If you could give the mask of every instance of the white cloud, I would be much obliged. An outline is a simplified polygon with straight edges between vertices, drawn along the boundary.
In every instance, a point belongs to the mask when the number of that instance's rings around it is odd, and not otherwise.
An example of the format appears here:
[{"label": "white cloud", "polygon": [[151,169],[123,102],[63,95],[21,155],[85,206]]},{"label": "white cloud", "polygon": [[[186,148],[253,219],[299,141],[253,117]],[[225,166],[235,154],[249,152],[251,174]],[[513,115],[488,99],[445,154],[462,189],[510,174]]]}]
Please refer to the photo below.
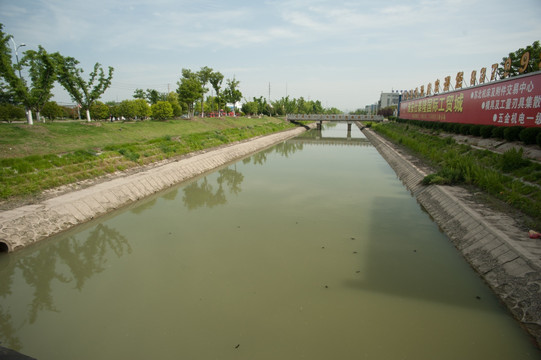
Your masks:
[{"label": "white cloud", "polygon": [[359,107],[374,100],[365,96],[371,92],[376,99],[382,90],[413,87],[461,71],[468,72],[499,61],[508,53],[538,40],[541,29],[537,14],[541,13],[541,2],[537,0],[523,0],[520,7],[502,0],[413,0],[408,2],[369,0],[348,1],[338,0],[269,0],[265,1],[171,0],[131,0],[127,6],[123,0],[31,0],[16,3],[9,0],[0,0],[0,16],[5,32],[14,35],[16,42],[24,42],[31,48],[41,44],[49,51],[57,51],[76,58],[87,67],[97,62],[115,67],[115,78],[119,83],[146,86],[176,82],[183,67],[196,70],[207,64],[231,78],[235,73],[243,89],[255,96],[263,96],[269,81],[279,82],[284,90],[286,81],[293,88],[324,96],[331,106]]}]

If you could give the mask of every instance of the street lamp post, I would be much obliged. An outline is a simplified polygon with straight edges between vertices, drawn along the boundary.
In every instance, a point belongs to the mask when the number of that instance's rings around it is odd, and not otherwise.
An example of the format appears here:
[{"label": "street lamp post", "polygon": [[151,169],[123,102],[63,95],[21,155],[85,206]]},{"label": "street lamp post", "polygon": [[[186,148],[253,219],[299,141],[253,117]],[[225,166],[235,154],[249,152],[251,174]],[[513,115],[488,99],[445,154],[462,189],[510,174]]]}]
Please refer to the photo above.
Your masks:
[{"label": "street lamp post", "polygon": [[[21,46],[22,47],[27,45],[25,43],[21,43],[18,47],[13,38],[11,38],[14,47],[17,64],[18,69],[19,77],[24,84],[24,80],[22,77],[21,70],[19,65],[18,50]],[[26,104],[25,106],[25,111],[27,119],[29,125],[33,125],[31,110],[26,107]]]}]

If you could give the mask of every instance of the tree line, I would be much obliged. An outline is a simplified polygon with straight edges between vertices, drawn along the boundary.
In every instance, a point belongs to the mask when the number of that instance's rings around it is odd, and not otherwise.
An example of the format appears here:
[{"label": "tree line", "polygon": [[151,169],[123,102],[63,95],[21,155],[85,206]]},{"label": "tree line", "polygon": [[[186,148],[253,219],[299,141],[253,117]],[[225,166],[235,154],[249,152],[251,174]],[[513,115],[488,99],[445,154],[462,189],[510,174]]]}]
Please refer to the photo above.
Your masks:
[{"label": "tree line", "polygon": [[[111,85],[114,69],[109,66],[107,71],[97,62],[87,78],[83,77],[84,70],[78,66],[80,62],[72,57],[66,57],[57,52],[49,53],[40,45],[37,50],[26,50],[20,60],[18,56],[18,49],[25,44],[16,46],[12,36],[3,32],[3,24],[0,23],[0,120],[26,117],[28,124],[33,124],[33,113],[40,122],[43,117],[51,119],[62,117],[80,118],[81,111],[86,114],[87,122],[93,118],[102,119],[114,118],[143,119],[151,117],[157,120],[180,116],[187,113],[190,118],[199,115],[221,116],[230,113],[227,104],[232,104],[231,113],[236,114],[236,104],[243,99],[242,93],[239,89],[240,82],[235,78],[225,80],[222,73],[206,66],[197,71],[183,68],[175,92],[161,93],[154,89],[136,89],[132,99],[117,103],[113,102],[103,103],[98,100]],[[246,114],[283,115],[290,113],[340,113],[336,108],[327,110],[323,108],[320,101],[307,101],[303,98],[293,99],[286,97],[269,103],[263,97],[255,98],[251,101],[246,100],[241,110]],[[51,100],[54,83],[60,84],[69,94],[73,102],[77,104],[75,108],[63,107]],[[11,41],[17,58],[15,63],[13,59]],[[21,70],[26,74],[23,78]],[[212,95],[207,94],[213,89]]]},{"label": "tree line", "polygon": [[[34,111],[39,122],[40,114],[46,104],[52,97],[52,89],[56,81],[68,92],[72,99],[86,112],[87,120],[90,121],[90,107],[106,90],[110,86],[114,69],[109,66],[107,75],[99,63],[96,63],[87,80],[83,76],[83,69],[78,67],[79,61],[72,57],[66,57],[57,52],[49,53],[42,47],[38,45],[38,50],[27,50],[19,61],[17,51],[23,44],[17,47],[11,35],[4,33],[2,24],[0,24],[0,97],[3,102],[11,104],[23,104],[25,113],[28,124],[33,125],[33,118],[32,114]],[[17,62],[13,65],[11,52],[10,39],[15,47]],[[21,75],[21,69],[26,69],[29,79],[28,83]]]}]

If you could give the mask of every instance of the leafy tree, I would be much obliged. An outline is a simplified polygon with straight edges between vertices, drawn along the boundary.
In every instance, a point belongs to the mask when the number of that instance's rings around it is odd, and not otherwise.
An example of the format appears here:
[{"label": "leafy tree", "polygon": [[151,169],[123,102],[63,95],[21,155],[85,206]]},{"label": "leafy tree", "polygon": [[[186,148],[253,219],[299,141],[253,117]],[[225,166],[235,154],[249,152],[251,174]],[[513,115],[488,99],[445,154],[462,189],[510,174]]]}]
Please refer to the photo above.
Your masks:
[{"label": "leafy tree", "polygon": [[[507,76],[515,76],[540,70],[541,62],[541,48],[540,41],[536,41],[531,45],[530,45],[525,48],[519,48],[516,52],[510,53],[508,57],[502,59],[501,65],[498,69],[498,73],[501,79]],[[530,54],[525,55],[526,51]]]},{"label": "leafy tree", "polygon": [[259,111],[258,103],[254,101],[250,102],[245,102],[242,106],[241,110],[246,114],[250,114],[252,115],[257,114],[259,113],[258,109]]},{"label": "leafy tree", "polygon": [[50,55],[39,45],[38,51],[30,50],[26,51],[21,61],[17,66],[18,70],[27,66],[31,84],[30,88],[24,87],[25,98],[22,100],[26,107],[35,111],[37,120],[40,121],[40,113],[45,103],[49,101],[52,96],[51,92],[56,78],[56,67],[54,62],[54,58],[58,53]]},{"label": "leafy tree", "polygon": [[[12,65],[11,49],[9,45],[9,40],[12,40],[12,36],[4,33],[2,24],[0,24],[0,76],[2,79],[2,83],[9,87],[8,91],[2,91],[4,95],[9,94],[16,100],[21,102],[29,111],[27,113],[27,121],[29,125],[33,124],[31,109],[37,111],[39,120],[39,112],[47,101],[52,97],[51,91],[55,80],[55,67],[52,57],[40,46],[38,52],[31,50],[27,51],[19,63]],[[27,67],[30,78],[30,86],[29,88],[24,80],[20,75],[21,67]],[[20,73],[18,77],[16,70]]]},{"label": "leafy tree", "polygon": [[297,100],[295,99],[290,99],[288,95],[287,97],[283,97],[280,99],[272,103],[274,109],[278,115],[280,115],[293,114],[298,113],[297,106]]},{"label": "leafy tree", "polygon": [[154,89],[146,89],[146,91],[142,89],[136,89],[134,92],[133,97],[136,99],[146,99],[151,105],[156,103],[159,101],[167,101],[167,94],[165,93],[161,93]]},{"label": "leafy tree", "polygon": [[3,33],[3,24],[0,23],[0,72],[2,97],[14,101],[23,94],[20,93],[24,91],[25,86],[23,82],[16,74],[12,61],[11,48],[9,42],[13,36]]},{"label": "leafy tree", "polygon": [[108,107],[109,111],[109,116],[112,116],[118,118],[119,116],[120,111],[119,110],[119,103],[113,102],[115,101],[109,101],[104,104]]},{"label": "leafy tree", "polygon": [[330,108],[325,110],[325,114],[340,114],[344,113],[339,109],[334,107]]},{"label": "leafy tree", "polygon": [[224,78],[224,75],[217,71],[216,72],[212,72],[210,75],[209,81],[211,84],[217,96],[213,99],[217,101],[219,117],[221,113],[220,111],[221,107],[220,106],[221,100],[220,91],[222,82]]},{"label": "leafy tree", "polygon": [[12,104],[16,104],[18,103],[14,93],[10,87],[0,78],[0,104],[5,104],[7,103]]},{"label": "leafy tree", "polygon": [[147,89],[146,92],[146,98],[149,102],[152,106],[152,104],[156,104],[159,101],[166,101],[166,94],[161,93],[154,89]]},{"label": "leafy tree", "polygon": [[82,76],[83,70],[77,67],[78,61],[71,57],[64,57],[57,55],[58,71],[58,81],[66,90],[70,95],[73,101],[81,105],[82,109],[86,111],[87,121],[91,122],[90,111],[90,106],[97,100],[98,100],[111,84],[112,77],[114,69],[111,67],[108,68],[108,75],[106,76],[100,64],[96,63],[93,70],[89,75],[89,80],[85,81]]},{"label": "leafy tree", "polygon": [[136,99],[145,99],[146,97],[145,91],[142,89],[135,89],[133,97]]},{"label": "leafy tree", "polygon": [[226,84],[228,85],[227,86],[224,90],[223,94],[226,101],[233,104],[233,111],[235,114],[235,104],[242,99],[242,93],[237,88],[240,82],[234,78],[232,79],[227,79]]},{"label": "leafy tree", "polygon": [[179,87],[178,86],[177,92],[179,96],[179,102],[185,103],[190,117],[193,118],[194,114],[194,105],[197,99],[199,99],[203,96],[204,92],[203,86],[197,77],[197,74],[188,69],[182,69],[182,77],[178,83]]},{"label": "leafy tree", "polygon": [[166,97],[166,101],[167,101],[171,104],[173,111],[173,116],[178,117],[182,115],[182,107],[180,106],[178,93],[174,92],[170,92]]},{"label": "leafy tree", "polygon": [[48,101],[50,102],[45,103],[42,109],[41,113],[44,117],[50,119],[48,120],[53,120],[61,117],[65,114],[63,108],[53,101]]},{"label": "leafy tree", "polygon": [[149,116],[151,115],[151,109],[147,102],[143,99],[137,99],[133,101],[135,109],[135,114],[136,118],[144,119]]},{"label": "leafy tree", "polygon": [[134,101],[132,100],[124,100],[118,105],[119,107],[119,116],[129,119],[132,119],[136,117],[137,108]]},{"label": "leafy tree", "polygon": [[99,101],[96,101],[95,103],[90,106],[90,111],[92,118],[102,119],[106,119],[110,117],[111,113],[109,107],[105,104]]},{"label": "leafy tree", "polygon": [[203,105],[204,101],[204,94],[208,92],[206,85],[209,81],[212,75],[213,71],[213,69],[206,66],[205,66],[201,68],[197,74],[197,76],[202,86],[203,92],[202,96],[201,97],[201,116],[204,116],[204,109]]},{"label": "leafy tree", "polygon": [[20,106],[8,103],[2,103],[4,104],[0,104],[0,120],[5,121],[11,122],[13,120],[17,119],[21,119],[25,117],[25,113],[24,109]]},{"label": "leafy tree", "polygon": [[156,120],[164,120],[172,117],[173,115],[173,111],[172,107],[170,103],[166,101],[158,101],[157,103],[152,105],[151,107],[151,111],[152,117]]},{"label": "leafy tree", "polygon": [[395,104],[394,106],[390,106],[383,108],[379,109],[377,113],[378,115],[382,115],[385,117],[392,116],[397,107]]},{"label": "leafy tree", "polygon": [[261,96],[258,98],[254,97],[253,100],[257,105],[257,111],[254,113],[269,115],[271,114],[271,107],[263,96]]}]

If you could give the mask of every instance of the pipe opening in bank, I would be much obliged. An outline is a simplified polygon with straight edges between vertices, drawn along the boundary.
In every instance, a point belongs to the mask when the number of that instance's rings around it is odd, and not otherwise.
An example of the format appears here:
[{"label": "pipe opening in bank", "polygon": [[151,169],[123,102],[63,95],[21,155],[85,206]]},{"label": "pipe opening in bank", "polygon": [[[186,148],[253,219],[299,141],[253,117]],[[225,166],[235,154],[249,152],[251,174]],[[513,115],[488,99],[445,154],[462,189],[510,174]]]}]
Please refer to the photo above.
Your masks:
[{"label": "pipe opening in bank", "polygon": [[0,241],[0,253],[5,253],[9,252],[9,249],[8,244],[2,241]]}]

